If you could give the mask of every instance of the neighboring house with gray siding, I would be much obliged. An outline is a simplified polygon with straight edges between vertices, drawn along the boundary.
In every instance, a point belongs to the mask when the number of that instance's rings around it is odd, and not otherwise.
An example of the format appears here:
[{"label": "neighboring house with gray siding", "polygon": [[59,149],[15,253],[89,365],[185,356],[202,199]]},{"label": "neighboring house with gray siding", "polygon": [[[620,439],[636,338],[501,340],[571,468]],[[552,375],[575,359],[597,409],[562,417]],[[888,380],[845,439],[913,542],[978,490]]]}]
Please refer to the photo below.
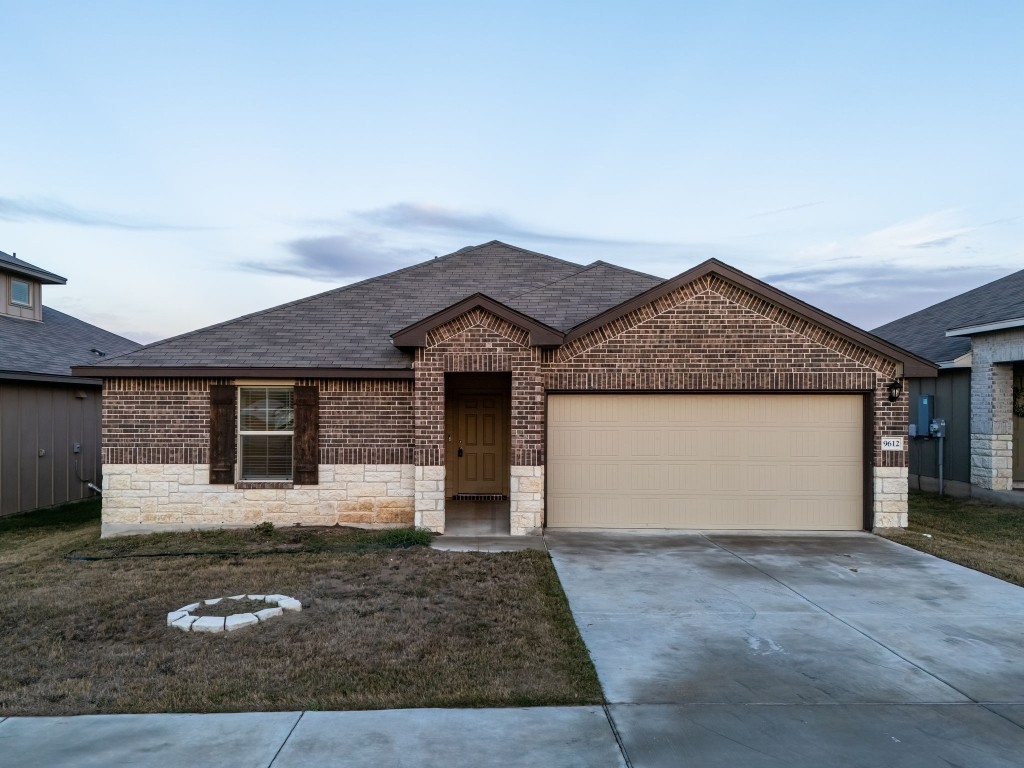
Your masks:
[{"label": "neighboring house with gray siding", "polygon": [[100,457],[101,379],[72,375],[71,366],[103,359],[137,349],[141,345],[42,305],[43,286],[66,284],[66,279],[0,251],[0,515],[8,515],[85,498],[95,492],[88,485],[100,483]]},{"label": "neighboring house with gray siding", "polygon": [[809,530],[857,530],[907,525],[907,471],[905,441],[908,401],[896,393],[896,378],[935,376],[936,366],[712,258],[667,280],[599,261],[582,265],[494,241],[157,343],[120,357],[74,368],[77,374],[103,377],[103,535],[271,522],[278,525],[416,526],[451,533],[479,503],[512,535],[539,534],[544,527]]},{"label": "neighboring house with gray siding", "polygon": [[[947,420],[947,435],[944,465],[947,492],[963,495],[980,492],[1024,489],[1024,269],[875,329],[873,333],[939,365],[938,379],[909,379],[912,408],[920,394],[934,395],[935,417]],[[937,486],[936,440],[919,437],[911,440],[910,463],[910,485],[933,491]]]}]

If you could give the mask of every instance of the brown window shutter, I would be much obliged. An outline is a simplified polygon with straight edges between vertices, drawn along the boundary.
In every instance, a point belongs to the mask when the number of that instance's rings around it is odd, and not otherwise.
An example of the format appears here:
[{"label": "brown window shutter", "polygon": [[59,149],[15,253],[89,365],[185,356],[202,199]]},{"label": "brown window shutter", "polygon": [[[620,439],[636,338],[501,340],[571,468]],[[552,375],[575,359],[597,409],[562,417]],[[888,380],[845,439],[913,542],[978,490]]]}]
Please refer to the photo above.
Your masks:
[{"label": "brown window shutter", "polygon": [[318,449],[319,411],[318,388],[309,386],[295,386],[294,391],[293,472],[293,482],[297,485],[318,485]]},{"label": "brown window shutter", "polygon": [[210,467],[209,480],[210,484],[235,484],[235,439],[236,387],[229,385],[212,385],[210,389],[210,434],[209,459]]}]

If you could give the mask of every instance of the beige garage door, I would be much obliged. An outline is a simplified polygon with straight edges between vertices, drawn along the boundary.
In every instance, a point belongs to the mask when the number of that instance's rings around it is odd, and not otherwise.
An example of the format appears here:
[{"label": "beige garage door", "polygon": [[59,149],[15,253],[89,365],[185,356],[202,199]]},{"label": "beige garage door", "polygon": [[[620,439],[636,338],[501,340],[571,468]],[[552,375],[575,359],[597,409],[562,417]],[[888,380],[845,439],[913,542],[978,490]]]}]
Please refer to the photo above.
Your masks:
[{"label": "beige garage door", "polygon": [[551,527],[819,530],[860,530],[863,526],[863,400],[860,396],[832,395],[550,395],[548,405],[547,523]]}]

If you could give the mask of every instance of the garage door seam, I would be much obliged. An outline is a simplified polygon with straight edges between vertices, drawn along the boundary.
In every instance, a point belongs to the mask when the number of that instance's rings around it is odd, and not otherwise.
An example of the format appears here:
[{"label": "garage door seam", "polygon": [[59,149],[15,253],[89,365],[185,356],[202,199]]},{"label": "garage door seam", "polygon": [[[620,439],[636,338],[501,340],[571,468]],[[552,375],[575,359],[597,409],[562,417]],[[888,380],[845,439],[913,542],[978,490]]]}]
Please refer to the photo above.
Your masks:
[{"label": "garage door seam", "polygon": [[980,705],[980,702],[938,675],[924,668],[870,635],[863,630],[853,625],[802,594],[792,587],[725,546],[711,539],[706,534],[700,533],[701,537],[709,543],[741,561],[758,572],[769,578],[819,610],[876,644],[885,649],[897,657],[960,694],[976,705]]}]

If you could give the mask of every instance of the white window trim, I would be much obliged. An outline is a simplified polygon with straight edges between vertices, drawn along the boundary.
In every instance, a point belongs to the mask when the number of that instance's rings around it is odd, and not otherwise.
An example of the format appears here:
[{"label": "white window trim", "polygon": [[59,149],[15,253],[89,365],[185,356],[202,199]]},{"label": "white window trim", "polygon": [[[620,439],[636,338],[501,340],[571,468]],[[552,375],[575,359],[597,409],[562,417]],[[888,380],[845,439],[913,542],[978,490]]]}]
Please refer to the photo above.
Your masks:
[{"label": "white window trim", "polygon": [[[13,306],[31,308],[34,306],[33,299],[34,290],[33,289],[33,282],[12,276],[9,281],[8,292],[8,303]],[[28,286],[28,299],[27,303],[14,300],[13,293],[15,283],[20,283]]]},{"label": "white window trim", "polygon": [[292,438],[292,449],[294,455],[294,401],[293,405],[293,421],[291,430],[272,430],[268,431],[242,430],[241,425],[241,413],[242,391],[247,388],[260,389],[266,389],[275,388],[292,390],[294,395],[294,386],[290,384],[282,384],[279,380],[273,381],[260,382],[248,381],[236,387],[236,475],[236,482],[249,483],[269,483],[294,482],[294,460],[292,461],[291,474],[289,478],[273,479],[247,479],[243,477],[243,436],[287,436]]}]

